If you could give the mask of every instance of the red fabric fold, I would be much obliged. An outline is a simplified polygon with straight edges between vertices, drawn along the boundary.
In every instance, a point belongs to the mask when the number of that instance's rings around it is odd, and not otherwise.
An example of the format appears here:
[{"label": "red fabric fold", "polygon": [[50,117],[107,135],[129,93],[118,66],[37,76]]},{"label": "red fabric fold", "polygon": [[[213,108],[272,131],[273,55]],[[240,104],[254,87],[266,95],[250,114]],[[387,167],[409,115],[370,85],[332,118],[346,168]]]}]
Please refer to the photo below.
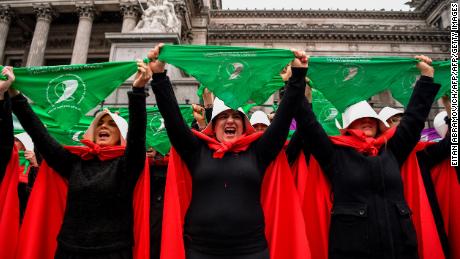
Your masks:
[{"label": "red fabric fold", "polygon": [[205,141],[208,145],[210,149],[215,151],[213,154],[213,158],[222,158],[226,152],[232,152],[236,153],[244,151],[249,147],[249,144],[253,142],[259,138],[264,132],[258,132],[248,135],[244,135],[236,140],[231,142],[220,142],[214,138],[204,134],[195,130],[192,130],[195,135],[199,138]]},{"label": "red fabric fold", "polygon": [[18,170],[18,174],[19,182],[27,184],[28,182],[28,176],[30,172],[31,167],[30,166],[26,168],[23,166],[19,165]]},{"label": "red fabric fold", "polygon": [[433,180],[438,201],[440,206],[445,228],[449,243],[450,253],[450,258],[460,258],[460,184],[454,167],[450,166],[450,160],[446,159],[440,164],[431,169],[431,176]]},{"label": "red fabric fold", "polygon": [[419,257],[422,259],[439,258],[439,259],[444,258],[444,255],[432,212],[418,164],[416,153],[418,149],[416,148],[411,153],[404,163],[401,169],[401,174],[404,190],[404,195],[407,202],[412,211],[412,220],[416,229],[418,246]]},{"label": "red fabric fold", "polygon": [[367,137],[364,132],[360,130],[346,129],[341,131],[342,135],[338,136],[331,136],[330,139],[335,145],[352,147],[359,152],[365,154],[369,155],[374,156],[378,155],[379,148],[383,145],[394,135],[396,128],[391,128],[377,138]]},{"label": "red fabric fold", "polygon": [[19,233],[19,209],[18,186],[18,182],[19,178],[17,174],[19,167],[19,159],[16,147],[14,145],[10,160],[6,168],[5,174],[0,186],[0,258],[5,259],[14,259],[18,243]]},{"label": "red fabric fold", "polygon": [[[448,238],[450,254],[449,253],[450,258],[460,258],[460,234],[460,185],[455,168],[450,165],[450,159],[446,159],[431,169],[431,176],[435,189],[436,195],[443,219],[445,230]],[[435,144],[435,142],[422,142],[417,145],[416,151],[422,150],[430,145]]]},{"label": "red fabric fold", "polygon": [[301,206],[305,223],[305,227],[310,246],[312,257],[316,259],[328,258],[328,243],[329,235],[330,213],[332,206],[332,193],[330,183],[321,169],[319,164],[313,156],[311,156],[309,165],[307,165],[303,152],[301,152],[298,158],[294,163],[292,169],[294,175],[297,175],[298,182],[297,187],[300,198]]},{"label": "red fabric fold", "polygon": [[[67,189],[67,181],[63,178],[43,161],[32,191],[25,214],[19,237],[20,243],[17,258],[20,259],[33,259],[31,258],[49,259],[53,258],[57,247],[57,243],[56,239],[62,224],[66,203]],[[133,254],[135,259],[149,258],[149,250],[150,242],[149,227],[150,185],[148,164],[146,159],[144,170],[138,180],[134,192],[133,204],[134,218],[134,230],[135,243]],[[106,160],[115,158],[124,154],[125,146],[101,147],[90,141],[81,141],[87,146],[79,147],[73,146],[65,147],[72,153],[80,156],[85,160],[91,159],[97,156],[101,160]]]},{"label": "red fabric fold", "polygon": [[[294,259],[311,259],[309,244],[304,230],[304,223],[298,197],[284,152],[280,152],[276,160],[271,163],[265,174],[262,187],[261,201],[265,217],[265,230],[270,252],[270,258],[275,259],[289,258]],[[170,161],[167,174],[163,220],[161,259],[185,259],[185,255],[183,239],[183,232],[184,218],[191,199],[192,181],[187,167],[175,150],[171,149]],[[222,145],[216,145],[214,140],[208,142],[209,147],[214,150],[221,150],[218,156],[222,155],[229,151],[233,152],[246,150],[252,142],[262,134],[252,134],[239,140],[232,147],[225,150],[221,149]],[[193,131],[199,138],[206,141],[210,138],[201,133]]]}]

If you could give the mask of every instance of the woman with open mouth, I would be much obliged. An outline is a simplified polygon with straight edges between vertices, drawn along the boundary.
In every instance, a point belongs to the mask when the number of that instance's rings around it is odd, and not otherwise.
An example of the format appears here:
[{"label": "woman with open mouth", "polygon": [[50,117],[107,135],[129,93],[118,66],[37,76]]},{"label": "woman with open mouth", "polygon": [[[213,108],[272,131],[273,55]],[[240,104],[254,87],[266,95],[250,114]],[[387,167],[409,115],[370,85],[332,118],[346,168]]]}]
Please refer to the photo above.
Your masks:
[{"label": "woman with open mouth", "polygon": [[[272,254],[264,231],[269,228],[268,219],[264,212],[261,200],[263,196],[262,184],[264,177],[268,177],[267,168],[277,157],[283,146],[287,137],[291,121],[304,93],[308,58],[303,51],[294,51],[295,57],[292,63],[292,76],[275,118],[265,132],[256,133],[242,109],[234,110],[226,106],[223,101],[216,98],[214,102],[211,121],[202,132],[192,131],[183,120],[169,79],[166,75],[165,64],[156,59],[160,52],[161,44],[149,52],[149,57],[152,61],[149,65],[153,73],[151,84],[170,139],[174,149],[171,155],[165,197],[164,220],[174,218],[173,221],[163,221],[162,258],[212,259],[216,258],[237,259],[268,259]],[[188,196],[192,198],[184,205],[179,201],[180,212],[177,218],[169,213],[174,209],[172,195],[176,187],[187,189],[187,183],[190,193],[179,191],[178,197]],[[305,237],[302,247],[302,259],[309,256],[308,245]],[[285,246],[293,251],[298,248],[295,243],[289,244],[289,240]],[[274,258],[300,258],[294,252],[286,257],[279,256]],[[302,235],[302,231],[291,231],[290,236]],[[177,155],[185,165],[175,162]],[[180,167],[176,175],[169,170]],[[179,234],[174,237],[172,229],[177,230]],[[295,221],[296,217],[292,215],[291,221]],[[176,186],[172,181],[177,178]],[[289,184],[294,185],[291,178]]]},{"label": "woman with open mouth", "polygon": [[[328,251],[328,258],[419,258],[417,236],[411,214],[415,207],[409,208],[405,186],[410,185],[409,181],[403,182],[405,163],[418,141],[433,102],[440,85],[433,82],[434,69],[431,65],[431,59],[425,56],[417,56],[417,67],[422,74],[416,84],[407,108],[398,126],[384,132],[379,132],[379,122],[389,128],[387,121],[382,120],[367,102],[363,101],[348,107],[342,115],[343,125],[337,123],[342,135],[329,137],[317,120],[306,100],[302,104],[296,115],[297,131],[302,137],[304,142],[330,182],[333,196],[332,209],[329,214],[330,218]],[[434,233],[427,240],[419,241],[419,245],[430,248],[436,242]],[[423,224],[429,223],[429,218],[425,218]],[[430,257],[443,256],[431,254]]]},{"label": "woman with open mouth", "polygon": [[[43,190],[40,184],[55,173],[66,181],[67,195],[62,197],[65,202],[62,207],[62,219],[58,218],[59,211],[48,211],[45,217],[37,215],[40,201],[34,199],[34,191],[31,196],[24,220],[23,227],[39,234],[46,247],[36,246],[42,252],[35,252],[35,258],[133,258],[134,232],[133,192],[140,177],[144,171],[145,159],[146,105],[144,87],[152,75],[146,64],[138,61],[138,72],[134,81],[132,91],[128,92],[129,106],[129,125],[122,117],[108,111],[102,111],[95,118],[86,132],[82,141],[85,146],[64,147],[53,138],[33,111],[24,96],[14,89],[9,89],[13,110],[24,128],[28,132],[45,161],[45,169],[40,171],[35,185],[36,191],[59,188],[59,186],[46,186]],[[36,218],[51,218],[59,225],[53,237],[51,226],[31,223]],[[55,208],[49,200],[46,209]],[[24,253],[27,248],[21,247],[19,253]],[[57,237],[57,250],[55,243]]]}]

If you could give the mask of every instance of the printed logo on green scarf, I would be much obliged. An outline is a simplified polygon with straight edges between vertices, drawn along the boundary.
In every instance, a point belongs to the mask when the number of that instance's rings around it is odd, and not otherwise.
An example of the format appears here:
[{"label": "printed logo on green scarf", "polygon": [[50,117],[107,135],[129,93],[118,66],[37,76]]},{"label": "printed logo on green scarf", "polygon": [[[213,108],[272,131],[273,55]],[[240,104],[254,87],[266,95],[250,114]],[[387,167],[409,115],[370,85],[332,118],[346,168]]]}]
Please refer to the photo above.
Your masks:
[{"label": "printed logo on green scarf", "polygon": [[338,110],[335,108],[325,107],[325,108],[321,110],[318,117],[320,118],[320,120],[325,122],[334,121],[334,120],[338,115]]},{"label": "printed logo on green scarf", "polygon": [[70,136],[71,134],[71,139],[76,142],[80,142],[80,140],[82,137],[82,133],[84,133],[84,131],[78,131],[74,132],[69,132]]},{"label": "printed logo on green scarf", "polygon": [[[219,66],[217,71],[218,75],[218,80],[224,82],[228,82],[228,85],[233,84],[237,81],[239,83],[245,83],[251,76],[251,71],[248,64],[244,61],[236,57],[228,57],[223,60]],[[223,84],[227,85],[226,83]]]},{"label": "printed logo on green scarf", "polygon": [[49,103],[53,108],[47,112],[52,113],[59,109],[74,109],[80,111],[79,105],[85,97],[86,91],[86,85],[82,79],[78,76],[74,74],[66,74],[57,77],[51,80],[48,85],[46,95],[47,93],[47,99]]},{"label": "printed logo on green scarf", "polygon": [[36,105],[40,107],[56,122],[56,126],[64,130],[68,130],[78,124],[83,115],[99,104],[103,100],[119,86],[137,70],[137,66],[135,61],[125,61],[123,62],[109,62],[90,64],[81,64],[57,66],[45,66],[18,68],[14,68],[16,79],[12,87],[20,91],[26,96],[30,98]]},{"label": "printed logo on green scarf", "polygon": [[361,83],[364,77],[365,71],[362,66],[354,64],[343,64],[337,69],[336,76],[336,85],[340,85],[344,83],[359,84]]},{"label": "printed logo on green scarf", "polygon": [[151,120],[150,121],[149,126],[154,136],[160,134],[165,130],[164,119],[160,116],[153,116]]},{"label": "printed logo on green scarf", "polygon": [[271,94],[284,85],[283,83],[277,87],[273,84],[267,87],[267,85],[294,57],[293,52],[289,50],[245,47],[226,46],[178,45],[165,45],[160,54],[159,59],[177,67],[198,80],[200,84],[204,85],[231,108],[236,109],[251,100],[260,104],[264,103]]}]

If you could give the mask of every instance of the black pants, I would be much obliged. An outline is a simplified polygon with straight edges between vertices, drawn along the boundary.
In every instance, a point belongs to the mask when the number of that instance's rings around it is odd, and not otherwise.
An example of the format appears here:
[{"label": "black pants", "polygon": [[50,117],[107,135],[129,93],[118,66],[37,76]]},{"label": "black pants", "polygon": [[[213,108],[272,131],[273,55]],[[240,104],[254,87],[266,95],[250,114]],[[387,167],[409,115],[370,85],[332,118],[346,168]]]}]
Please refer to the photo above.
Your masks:
[{"label": "black pants", "polygon": [[269,252],[268,248],[264,250],[263,251],[250,254],[236,255],[213,255],[205,254],[195,251],[191,249],[186,249],[186,259],[269,259]]},{"label": "black pants", "polygon": [[67,251],[63,249],[58,245],[58,247],[54,258],[57,259],[132,259],[133,257],[131,248],[121,250],[104,252],[105,253],[87,253],[89,252],[83,253],[73,252]]}]

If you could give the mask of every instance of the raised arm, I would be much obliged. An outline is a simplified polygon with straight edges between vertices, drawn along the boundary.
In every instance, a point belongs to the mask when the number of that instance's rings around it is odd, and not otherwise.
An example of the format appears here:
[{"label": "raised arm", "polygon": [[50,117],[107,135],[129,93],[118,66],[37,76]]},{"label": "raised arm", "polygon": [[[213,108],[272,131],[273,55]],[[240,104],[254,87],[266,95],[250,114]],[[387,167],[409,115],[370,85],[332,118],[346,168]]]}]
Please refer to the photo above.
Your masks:
[{"label": "raised arm", "polygon": [[166,75],[165,67],[165,63],[157,60],[161,46],[161,44],[149,52],[149,58],[153,61],[148,65],[153,73],[151,84],[153,92],[154,92],[159,110],[164,120],[164,124],[168,135],[172,145],[184,160],[187,160],[188,154],[193,154],[200,144],[198,139],[193,134],[191,130],[185,122],[182,116],[169,79]]},{"label": "raised arm", "polygon": [[[9,82],[8,81],[0,81],[0,183],[1,183],[5,174],[5,171],[10,159],[14,143],[13,130],[13,124],[12,119],[11,106],[7,91]],[[7,73],[1,72],[5,75]]]},{"label": "raised arm", "polygon": [[129,173],[133,175],[135,184],[145,164],[146,152],[146,109],[146,98],[145,87],[152,74],[147,65],[140,61],[138,61],[138,72],[133,83],[132,91],[128,92],[128,97],[129,103],[128,107],[129,111],[129,116],[127,140],[127,144],[125,153],[127,169],[128,174]]},{"label": "raised arm", "polygon": [[[286,153],[288,160],[290,164],[294,163],[295,161],[298,157],[301,151],[303,151],[305,156],[305,159],[308,161],[311,153],[310,148],[308,145],[306,145],[303,139],[301,134],[296,130],[292,136],[286,149]],[[311,91],[310,87],[306,86],[306,92],[305,96],[307,97],[308,103],[309,106],[312,107],[311,98]]]},{"label": "raised arm", "polygon": [[303,145],[303,140],[300,134],[296,131],[295,131],[290,140],[285,151],[288,159],[289,163],[290,164],[294,163],[297,158],[302,150]]},{"label": "raised arm", "polygon": [[288,82],[288,85],[285,93],[273,120],[269,127],[266,130],[256,145],[258,157],[261,164],[261,168],[266,168],[270,163],[278,154],[281,150],[286,140],[289,131],[289,127],[301,100],[302,100],[305,90],[306,83],[305,80],[308,64],[308,58],[303,50],[294,52],[296,56],[292,64],[292,75]]},{"label": "raised arm", "polygon": [[416,56],[421,60],[417,65],[417,66],[421,72],[421,77],[416,83],[415,87],[409,102],[408,106],[400,123],[397,127],[396,131],[392,138],[388,142],[387,147],[393,152],[400,166],[402,165],[419,140],[421,132],[424,128],[425,122],[430,110],[435,97],[441,85],[433,83],[434,70],[431,66],[431,59],[425,56]]},{"label": "raised arm", "polygon": [[68,178],[73,159],[78,158],[69,152],[50,135],[40,120],[30,107],[26,98],[15,89],[10,88],[9,93],[11,97],[12,109],[23,127],[33,140],[35,146],[50,166],[63,177]]},{"label": "raised arm", "polygon": [[302,136],[304,143],[304,148],[309,150],[321,166],[324,171],[327,172],[329,167],[332,163],[334,157],[335,151],[333,144],[319,122],[317,121],[316,117],[313,112],[310,104],[308,103],[306,98],[303,98],[300,108],[298,109],[295,117],[297,124],[297,132]]}]

